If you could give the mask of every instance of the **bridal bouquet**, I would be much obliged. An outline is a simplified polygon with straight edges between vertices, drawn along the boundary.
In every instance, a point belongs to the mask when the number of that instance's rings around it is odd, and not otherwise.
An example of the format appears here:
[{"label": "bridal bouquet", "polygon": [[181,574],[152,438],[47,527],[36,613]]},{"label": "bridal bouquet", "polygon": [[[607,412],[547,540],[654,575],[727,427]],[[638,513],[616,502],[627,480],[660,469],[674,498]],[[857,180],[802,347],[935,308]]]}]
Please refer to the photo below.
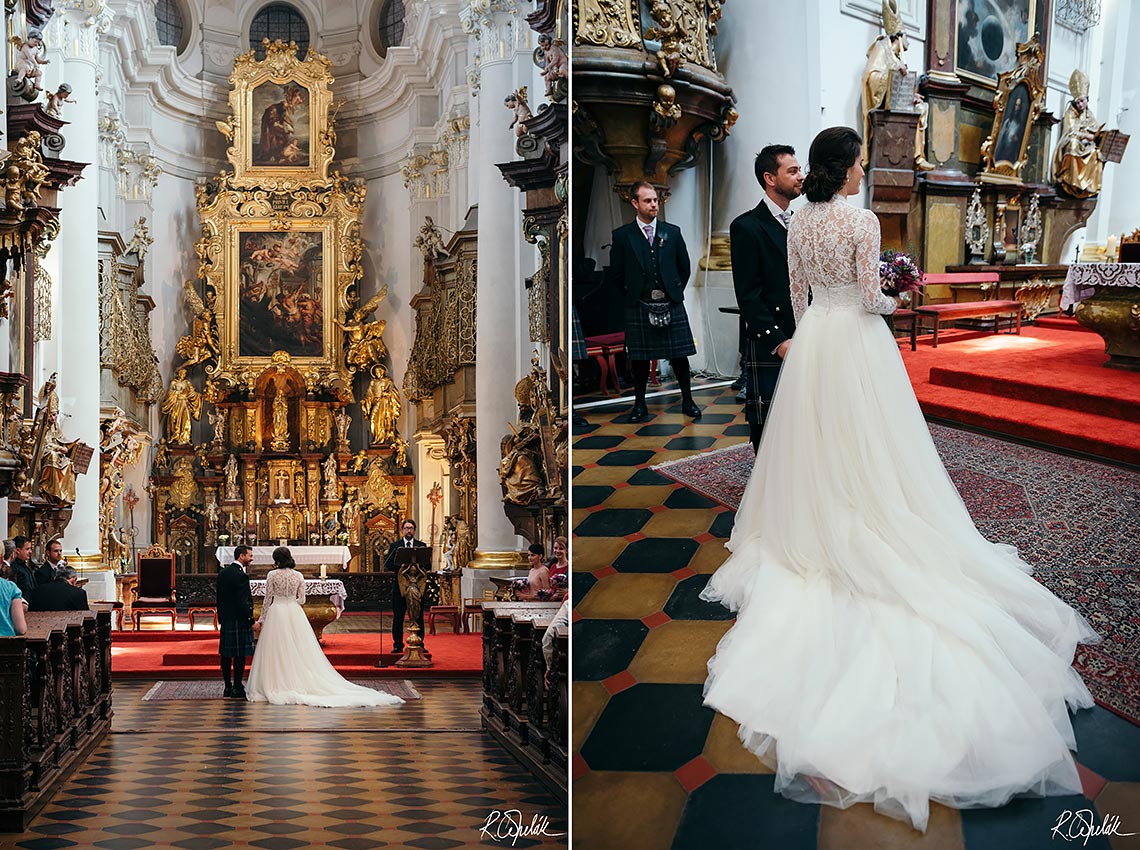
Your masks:
[{"label": "bridal bouquet", "polygon": [[905,293],[918,291],[922,286],[923,271],[919,268],[911,256],[889,248],[880,255],[879,270],[882,291],[889,296],[897,297]]}]

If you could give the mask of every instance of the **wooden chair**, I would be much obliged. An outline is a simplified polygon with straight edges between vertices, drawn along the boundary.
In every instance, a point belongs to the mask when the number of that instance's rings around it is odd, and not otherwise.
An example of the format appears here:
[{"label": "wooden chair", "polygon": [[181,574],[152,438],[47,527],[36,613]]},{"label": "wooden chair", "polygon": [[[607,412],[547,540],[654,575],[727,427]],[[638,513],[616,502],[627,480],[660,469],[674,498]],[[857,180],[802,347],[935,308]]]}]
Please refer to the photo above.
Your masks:
[{"label": "wooden chair", "polygon": [[132,618],[135,630],[141,630],[141,616],[148,614],[156,614],[169,615],[171,619],[171,629],[175,630],[177,619],[175,584],[175,555],[155,544],[138,557],[138,583],[134,590],[134,600],[132,604]]},{"label": "wooden chair", "polygon": [[430,608],[428,612],[426,624],[430,634],[435,635],[436,631],[435,621],[437,617],[442,618],[446,621],[450,621],[452,625],[453,633],[458,634],[461,632],[461,620],[459,607],[454,605],[435,605]]},{"label": "wooden chair", "polygon": [[482,601],[494,601],[494,592],[488,589],[484,591],[483,598],[463,598],[463,609],[461,613],[464,631],[469,634],[474,633],[473,623],[477,623],[479,632],[483,631],[483,616]]}]

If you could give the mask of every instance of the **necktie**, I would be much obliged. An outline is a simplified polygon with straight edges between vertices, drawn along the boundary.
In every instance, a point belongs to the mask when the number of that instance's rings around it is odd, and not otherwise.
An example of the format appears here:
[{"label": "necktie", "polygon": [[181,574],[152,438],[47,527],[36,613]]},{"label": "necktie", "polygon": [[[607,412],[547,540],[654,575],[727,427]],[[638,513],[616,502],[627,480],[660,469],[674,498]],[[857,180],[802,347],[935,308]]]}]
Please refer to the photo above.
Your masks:
[{"label": "necktie", "polygon": [[647,239],[651,244],[653,241],[653,228],[652,224],[647,224],[643,226],[643,228]]},{"label": "necktie", "polygon": [[792,214],[792,210],[786,210],[779,214],[779,219],[780,219],[784,227],[787,228],[789,224]]}]

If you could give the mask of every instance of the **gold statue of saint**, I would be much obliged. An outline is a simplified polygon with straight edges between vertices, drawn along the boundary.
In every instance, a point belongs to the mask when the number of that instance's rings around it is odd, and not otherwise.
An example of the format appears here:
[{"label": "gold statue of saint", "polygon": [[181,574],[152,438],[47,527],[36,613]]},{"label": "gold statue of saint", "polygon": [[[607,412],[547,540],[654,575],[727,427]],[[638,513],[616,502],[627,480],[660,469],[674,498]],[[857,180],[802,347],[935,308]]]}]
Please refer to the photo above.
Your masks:
[{"label": "gold statue of saint", "polygon": [[347,346],[345,361],[347,365],[358,370],[365,370],[384,359],[388,353],[382,335],[387,323],[383,320],[365,321],[366,317],[375,311],[387,293],[387,285],[381,291],[362,306],[348,314],[344,323],[336,322],[345,333]]},{"label": "gold statue of saint", "polygon": [[187,378],[185,368],[178,368],[175,378],[171,382],[162,404],[162,412],[167,418],[167,442],[171,445],[189,445],[191,441],[191,422],[200,417],[202,408],[202,397]]},{"label": "gold statue of saint", "polygon": [[1086,75],[1079,70],[1073,70],[1068,86],[1073,99],[1066,109],[1063,117],[1060,137],[1053,156],[1052,167],[1054,183],[1075,198],[1087,198],[1099,193],[1102,183],[1104,158],[1098,146],[1103,132],[1103,125],[1098,125],[1095,117],[1088,107],[1089,81]]},{"label": "gold statue of saint", "polygon": [[[870,116],[872,110],[883,108],[889,92],[892,73],[907,74],[908,70],[904,57],[910,43],[899,14],[897,0],[882,0],[882,11],[884,35],[879,36],[867,51],[867,60],[862,76],[862,114],[863,122],[862,145],[862,162],[865,167],[869,162],[869,148],[872,131]],[[914,149],[915,153],[915,166],[920,170],[928,170],[935,167],[925,159],[925,143],[929,107],[921,95],[915,93],[912,107],[919,117]]]},{"label": "gold statue of saint", "polygon": [[271,446],[274,451],[287,451],[289,447],[288,404],[283,383],[280,383],[272,403],[272,437]]},{"label": "gold statue of saint", "polygon": [[383,365],[376,365],[372,370],[373,378],[361,403],[362,410],[368,419],[372,436],[372,445],[383,445],[391,443],[397,435],[397,427],[401,408],[399,391]]}]

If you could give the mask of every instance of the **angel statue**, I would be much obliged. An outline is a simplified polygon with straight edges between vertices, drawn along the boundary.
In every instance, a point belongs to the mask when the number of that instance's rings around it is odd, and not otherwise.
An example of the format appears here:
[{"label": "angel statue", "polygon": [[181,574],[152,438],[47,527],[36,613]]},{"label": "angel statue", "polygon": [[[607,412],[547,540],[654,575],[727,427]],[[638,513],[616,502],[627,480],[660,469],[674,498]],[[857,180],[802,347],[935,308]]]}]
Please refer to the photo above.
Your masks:
[{"label": "angel statue", "polygon": [[167,437],[169,445],[189,445],[191,441],[191,421],[200,417],[202,406],[202,396],[193,386],[186,376],[186,367],[180,367],[170,384],[162,404],[161,412],[167,416]]},{"label": "angel statue", "polygon": [[523,86],[506,96],[503,104],[515,114],[509,127],[514,129],[516,137],[521,137],[527,133],[526,122],[532,118],[533,114],[527,102],[527,87]]},{"label": "angel statue", "polygon": [[384,366],[377,364],[371,371],[373,378],[361,402],[361,408],[369,422],[372,438],[372,446],[389,444],[397,434],[397,428],[400,412],[400,395],[396,385],[388,375]]},{"label": "angel statue", "polygon": [[426,259],[433,260],[437,257],[448,257],[443,241],[442,236],[438,228],[434,223],[431,216],[425,216],[425,222],[414,242]]},{"label": "angel statue", "polygon": [[49,64],[50,60],[42,57],[41,50],[43,43],[41,30],[29,27],[26,39],[22,40],[15,36],[11,37],[11,42],[18,48],[14,62],[14,69],[16,73],[16,83],[19,88],[26,79],[30,81],[35,91],[43,90],[40,84],[42,72],[39,66]]},{"label": "angel statue", "polygon": [[192,281],[186,280],[184,284],[184,299],[195,317],[190,334],[180,338],[176,345],[176,351],[184,360],[183,367],[191,367],[198,364],[212,362],[218,357],[220,349],[217,339],[213,311],[206,305],[198,294]]},{"label": "angel statue", "polygon": [[388,289],[386,285],[382,290],[362,306],[351,312],[351,320],[336,323],[347,335],[347,349],[345,359],[347,365],[357,370],[365,370],[386,358],[387,350],[382,338],[386,324],[386,320],[364,321],[367,316],[374,312],[386,296]]},{"label": "angel statue", "polygon": [[61,83],[55,93],[49,92],[45,94],[45,100],[44,111],[49,115],[56,118],[61,118],[62,114],[62,103],[69,103],[74,104],[78,102],[68,96],[74,91],[68,83]]},{"label": "angel statue", "polygon": [[569,63],[567,55],[563,48],[564,42],[560,39],[554,39],[549,33],[541,33],[538,38],[538,47],[536,52],[540,53],[543,59],[543,69],[542,76],[546,83],[546,96],[553,100],[561,100],[565,98],[565,81],[568,75]]}]

